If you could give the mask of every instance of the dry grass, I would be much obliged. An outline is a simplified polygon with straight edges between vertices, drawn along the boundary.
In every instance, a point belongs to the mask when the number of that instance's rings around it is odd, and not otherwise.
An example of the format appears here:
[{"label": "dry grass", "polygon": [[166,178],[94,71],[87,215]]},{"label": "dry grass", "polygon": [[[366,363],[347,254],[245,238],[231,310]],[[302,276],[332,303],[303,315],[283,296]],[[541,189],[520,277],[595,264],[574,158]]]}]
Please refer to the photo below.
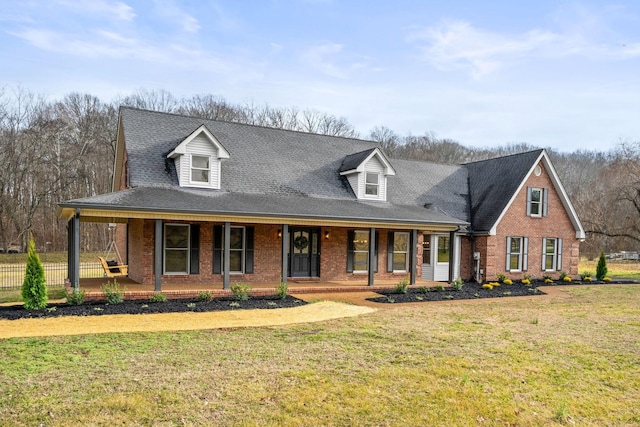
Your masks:
[{"label": "dry grass", "polygon": [[546,426],[550,425],[619,426],[640,425],[640,286],[607,285],[563,288],[556,297],[521,298],[399,306],[359,317],[303,325],[187,332],[113,334],[3,340],[0,347],[0,425],[247,425],[419,425]]},{"label": "dry grass", "polygon": [[[608,261],[607,264],[608,272],[607,276],[618,278],[625,278],[640,279],[640,262],[634,261]],[[582,273],[587,271],[595,274],[598,261],[597,259],[590,261],[582,258],[579,264],[579,272]]]}]

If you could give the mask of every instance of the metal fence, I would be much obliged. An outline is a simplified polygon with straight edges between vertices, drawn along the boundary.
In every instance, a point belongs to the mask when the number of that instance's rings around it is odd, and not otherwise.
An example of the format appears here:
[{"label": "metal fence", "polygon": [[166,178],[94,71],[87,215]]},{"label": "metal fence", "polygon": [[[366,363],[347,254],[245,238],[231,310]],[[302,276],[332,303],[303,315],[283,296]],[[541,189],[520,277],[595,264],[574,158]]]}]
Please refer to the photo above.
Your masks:
[{"label": "metal fence", "polygon": [[[0,290],[16,290],[21,288],[24,278],[26,267],[26,263],[18,263],[14,264],[0,264]],[[57,287],[64,286],[65,280],[68,276],[67,263],[45,263],[43,265],[45,273],[46,283],[48,287]],[[82,262],[80,265],[80,278],[100,278],[104,276],[104,271],[100,262]]]}]

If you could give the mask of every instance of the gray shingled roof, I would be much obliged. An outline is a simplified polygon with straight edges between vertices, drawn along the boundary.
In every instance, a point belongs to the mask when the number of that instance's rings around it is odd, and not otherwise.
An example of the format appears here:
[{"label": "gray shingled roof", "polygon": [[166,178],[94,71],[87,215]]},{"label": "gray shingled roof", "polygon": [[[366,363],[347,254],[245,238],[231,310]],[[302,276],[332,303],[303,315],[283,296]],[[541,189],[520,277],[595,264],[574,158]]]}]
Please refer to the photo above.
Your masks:
[{"label": "gray shingled roof", "polygon": [[[122,108],[120,112],[125,139],[132,189],[61,203],[61,207],[98,207],[112,209],[158,210],[181,212],[226,213],[253,215],[322,218],[340,218],[433,224],[462,224],[469,221],[467,171],[466,167],[390,159],[397,175],[388,177],[388,202],[364,202],[356,199],[345,177],[339,175],[345,162],[363,161],[379,145],[370,141],[297,132],[127,108]],[[173,161],[165,158],[182,140],[203,124],[230,153],[230,158],[222,161],[221,190],[180,189]]]},{"label": "gray shingled roof", "polygon": [[339,172],[343,172],[353,170],[357,168],[376,148],[372,148],[358,153],[347,155],[343,160]]},{"label": "gray shingled roof", "polygon": [[473,230],[477,232],[488,232],[494,225],[521,183],[522,183],[531,168],[538,159],[543,149],[465,164],[464,166],[468,172],[469,182],[471,221]]}]

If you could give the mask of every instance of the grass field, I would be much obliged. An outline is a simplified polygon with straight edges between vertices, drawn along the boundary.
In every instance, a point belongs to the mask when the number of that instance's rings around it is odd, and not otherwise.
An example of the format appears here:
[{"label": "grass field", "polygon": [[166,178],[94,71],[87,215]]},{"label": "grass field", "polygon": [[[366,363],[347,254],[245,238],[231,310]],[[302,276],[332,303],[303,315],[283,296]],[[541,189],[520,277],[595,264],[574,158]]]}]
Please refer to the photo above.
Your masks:
[{"label": "grass field", "polygon": [[[607,264],[608,272],[608,276],[614,278],[623,278],[640,279],[640,262],[634,261],[608,261]],[[579,273],[587,272],[587,271],[595,274],[598,260],[597,259],[590,261],[582,259],[579,265]]]},{"label": "grass field", "polygon": [[0,341],[0,424],[24,426],[115,425],[271,425],[302,426],[312,425],[547,426],[552,425],[621,426],[640,425],[640,286],[601,285],[560,288],[560,296],[397,306],[355,318],[282,327],[170,333],[109,334]]}]

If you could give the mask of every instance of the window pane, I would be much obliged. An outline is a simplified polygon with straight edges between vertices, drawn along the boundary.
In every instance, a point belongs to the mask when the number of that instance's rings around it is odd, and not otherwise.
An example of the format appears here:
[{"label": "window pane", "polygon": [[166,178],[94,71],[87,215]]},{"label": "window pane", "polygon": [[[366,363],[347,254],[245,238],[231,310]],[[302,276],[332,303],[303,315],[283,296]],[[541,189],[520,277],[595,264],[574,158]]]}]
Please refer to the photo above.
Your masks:
[{"label": "window pane", "polygon": [[371,184],[367,184],[365,188],[365,191],[366,195],[378,195],[378,186],[376,185]]},{"label": "window pane", "polygon": [[541,200],[541,191],[538,189],[532,189],[531,196],[532,201],[535,202],[540,202]]},{"label": "window pane", "polygon": [[369,184],[378,184],[379,175],[375,173],[366,173],[366,183]]},{"label": "window pane", "polygon": [[183,248],[187,249],[189,240],[189,227],[186,225],[165,225],[165,248]]},{"label": "window pane", "polygon": [[165,250],[165,273],[187,273],[188,251],[186,250]]},{"label": "window pane", "polygon": [[445,263],[449,262],[449,237],[443,236],[438,236],[438,257],[437,261],[440,262]]},{"label": "window pane", "polygon": [[513,253],[520,253],[521,239],[519,238],[511,238],[511,247],[510,252]]},{"label": "window pane", "polygon": [[242,272],[242,251],[241,251],[234,250],[230,252],[230,272]]},{"label": "window pane", "polygon": [[209,169],[209,157],[196,156],[192,156],[192,167],[196,168],[205,169]]},{"label": "window pane", "polygon": [[369,246],[368,243],[369,233],[367,232],[359,232],[357,230],[354,234],[354,243],[353,241],[355,251],[368,251]]},{"label": "window pane", "polygon": [[209,182],[209,171],[207,170],[201,170],[193,169],[191,175],[191,180],[195,182]]},{"label": "window pane", "polygon": [[554,269],[553,262],[553,255],[548,255],[546,256],[545,257],[545,270],[552,270]]},{"label": "window pane", "polygon": [[293,236],[293,247],[294,253],[299,254],[308,254],[310,247],[309,233],[304,231],[296,231]]},{"label": "window pane", "polygon": [[367,265],[368,257],[368,253],[366,252],[355,252],[354,255],[354,271],[366,271],[368,270]]},{"label": "window pane", "polygon": [[520,257],[519,254],[512,254],[510,257],[510,270],[518,270],[520,269],[519,260]]},{"label": "window pane", "polygon": [[399,252],[407,252],[408,250],[408,234],[406,233],[394,233],[394,251]]},{"label": "window pane", "polygon": [[406,253],[394,253],[393,256],[393,270],[396,271],[406,271],[407,269],[407,257]]},{"label": "window pane", "polygon": [[546,253],[549,254],[553,254],[555,251],[555,239],[546,239]]},{"label": "window pane", "polygon": [[230,233],[230,248],[233,249],[243,249],[243,233],[244,229],[242,228],[231,228]]},{"label": "window pane", "polygon": [[426,264],[431,264],[431,235],[424,235],[423,238],[423,263]]}]

